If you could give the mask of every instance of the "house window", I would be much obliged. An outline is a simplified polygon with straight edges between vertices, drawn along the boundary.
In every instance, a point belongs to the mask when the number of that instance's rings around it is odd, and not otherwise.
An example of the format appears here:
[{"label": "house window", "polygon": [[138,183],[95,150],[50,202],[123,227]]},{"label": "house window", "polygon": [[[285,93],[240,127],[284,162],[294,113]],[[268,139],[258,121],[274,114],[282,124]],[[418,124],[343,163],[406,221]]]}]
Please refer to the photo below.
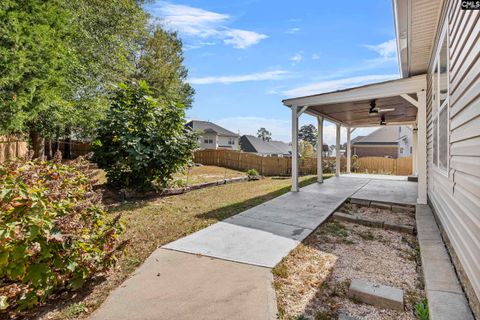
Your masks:
[{"label": "house window", "polygon": [[433,145],[432,160],[434,167],[436,167],[443,173],[448,175],[449,143],[449,80],[448,53],[448,39],[446,29],[444,27],[440,41],[441,46],[436,53],[432,76],[432,123],[433,125],[432,136]]},{"label": "house window", "polygon": [[207,144],[213,144],[213,139],[209,138],[211,139],[204,139],[204,143]]},{"label": "house window", "polygon": [[404,149],[402,146],[400,149],[400,154],[403,154],[404,153]]},{"label": "house window", "polygon": [[235,139],[233,138],[229,138],[228,143],[230,145],[234,145],[235,143]]},{"label": "house window", "polygon": [[414,147],[410,146],[410,154],[414,153],[413,152],[413,148]]}]

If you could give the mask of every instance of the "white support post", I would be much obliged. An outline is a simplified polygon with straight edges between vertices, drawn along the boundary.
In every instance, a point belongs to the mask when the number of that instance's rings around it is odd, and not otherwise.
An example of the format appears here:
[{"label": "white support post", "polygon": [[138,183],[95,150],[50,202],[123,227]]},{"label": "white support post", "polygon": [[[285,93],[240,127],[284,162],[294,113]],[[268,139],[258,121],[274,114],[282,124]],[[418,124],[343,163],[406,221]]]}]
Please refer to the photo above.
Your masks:
[{"label": "white support post", "polygon": [[292,114],[292,160],[291,162],[292,166],[291,171],[292,181],[291,192],[299,192],[298,179],[298,106],[293,105],[295,106],[291,106]]},{"label": "white support post", "polygon": [[412,175],[416,176],[417,174],[417,157],[418,137],[418,130],[416,126],[413,126],[412,141]]},{"label": "white support post", "polygon": [[427,204],[427,152],[426,129],[426,91],[421,91],[417,93],[418,100],[417,121],[418,128],[417,139],[417,152],[416,157],[417,161],[418,183],[418,194],[417,203],[422,204]]},{"label": "white support post", "polygon": [[346,170],[348,175],[349,174],[351,173],[351,133],[353,130],[351,131],[350,127],[347,127],[347,151],[346,149],[347,155],[347,168]]},{"label": "white support post", "polygon": [[338,177],[340,176],[340,132],[341,126],[337,122],[336,127],[336,171],[335,176]]},{"label": "white support post", "polygon": [[322,158],[323,148],[323,117],[319,116],[317,116],[317,121],[318,125],[317,130],[317,182],[319,183],[323,183],[323,167],[322,163],[323,157]]}]

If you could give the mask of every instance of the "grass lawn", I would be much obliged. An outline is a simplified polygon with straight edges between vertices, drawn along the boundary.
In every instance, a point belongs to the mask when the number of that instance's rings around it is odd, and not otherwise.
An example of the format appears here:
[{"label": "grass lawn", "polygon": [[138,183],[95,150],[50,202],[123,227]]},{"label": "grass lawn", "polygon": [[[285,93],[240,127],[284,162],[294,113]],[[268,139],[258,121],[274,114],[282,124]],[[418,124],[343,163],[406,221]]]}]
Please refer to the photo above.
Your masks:
[{"label": "grass lawn", "polygon": [[[242,177],[246,175],[245,172],[214,166],[208,166],[195,166],[188,169],[181,173],[176,174],[173,180],[172,185],[182,186],[191,185],[215,181],[237,177]],[[93,172],[94,176],[92,177],[98,182],[95,184],[102,184],[106,183],[106,174],[104,170],[100,169],[94,169]]]},{"label": "grass lawn", "polygon": [[214,166],[194,166],[182,173],[174,176],[174,181],[179,181],[178,185],[193,185],[203,183],[216,181],[226,179],[237,177],[243,177],[247,174],[244,172],[231,169]]},{"label": "grass lawn", "polygon": [[[127,203],[115,208],[109,213],[112,217],[121,212],[126,226],[126,231],[123,238],[131,241],[124,256],[120,260],[117,268],[102,280],[94,281],[73,295],[70,294],[55,300],[56,306],[47,306],[47,308],[56,310],[47,312],[43,311],[39,319],[80,319],[84,318],[101,304],[107,296],[109,292],[119,285],[157,248],[162,245],[206,227],[212,224],[290,191],[291,180],[287,178],[267,178],[260,180],[219,186],[196,190],[181,195],[131,203]],[[304,186],[316,181],[316,176],[306,176],[300,178],[300,185]],[[197,167],[200,173],[214,176],[213,172],[219,172],[207,167]]]}]

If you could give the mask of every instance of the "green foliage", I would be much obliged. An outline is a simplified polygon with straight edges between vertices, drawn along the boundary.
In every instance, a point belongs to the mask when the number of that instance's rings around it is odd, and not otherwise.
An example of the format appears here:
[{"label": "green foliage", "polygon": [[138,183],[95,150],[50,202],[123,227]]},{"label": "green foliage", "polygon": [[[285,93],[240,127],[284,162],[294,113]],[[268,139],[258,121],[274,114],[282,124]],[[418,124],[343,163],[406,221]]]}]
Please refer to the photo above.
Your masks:
[{"label": "green foliage", "polygon": [[317,130],[315,126],[311,124],[307,125],[305,125],[300,128],[298,134],[298,138],[303,141],[309,142],[313,147],[316,147],[317,143]]},{"label": "green foliage", "polygon": [[257,132],[257,137],[263,140],[264,141],[270,141],[272,140],[271,136],[271,132],[266,129],[262,127]]},{"label": "green foliage", "polygon": [[314,149],[311,143],[307,141],[301,141],[299,145],[299,150],[300,154],[303,158],[314,157],[316,156]]},{"label": "green foliage", "polygon": [[67,103],[64,92],[68,91],[67,74],[67,68],[75,59],[68,53],[68,39],[71,35],[70,22],[70,13],[62,4],[60,0],[45,1],[41,0],[1,0],[0,5],[0,71],[0,115],[0,131],[13,133],[24,132],[28,126],[34,127],[38,130],[42,129],[57,118]]},{"label": "green foliage", "polygon": [[142,54],[137,65],[137,78],[146,81],[150,87],[152,96],[164,103],[172,101],[190,107],[193,99],[194,89],[186,82],[188,74],[187,70],[183,65],[183,58],[182,43],[175,32],[166,31],[156,26],[154,31],[149,34],[142,46]]},{"label": "green foliage", "polygon": [[0,168],[0,309],[12,308],[25,309],[44,301],[49,294],[60,288],[77,289],[93,274],[107,270],[115,263],[117,250],[122,248],[118,244],[118,236],[122,229],[117,218],[109,222],[101,203],[101,196],[93,191],[88,177],[84,172],[87,164],[81,159],[69,164],[61,164],[59,153],[54,162],[21,160],[3,163]]},{"label": "green foliage", "polygon": [[423,320],[428,320],[429,318],[428,300],[424,299],[423,300],[416,303],[415,306],[415,314],[418,319]]},{"label": "green foliage", "polygon": [[184,129],[185,106],[176,103],[162,104],[151,96],[148,86],[144,81],[139,83],[121,84],[112,97],[112,103],[106,118],[99,124],[99,134],[93,145],[94,157],[100,168],[106,169],[108,182],[115,187],[138,188],[150,188],[155,185],[165,187],[174,174],[184,169],[191,157],[196,146],[197,138],[195,134]]},{"label": "green foliage", "polygon": [[250,169],[246,171],[246,174],[249,176],[255,177],[260,175],[259,174],[257,170],[253,169]]}]

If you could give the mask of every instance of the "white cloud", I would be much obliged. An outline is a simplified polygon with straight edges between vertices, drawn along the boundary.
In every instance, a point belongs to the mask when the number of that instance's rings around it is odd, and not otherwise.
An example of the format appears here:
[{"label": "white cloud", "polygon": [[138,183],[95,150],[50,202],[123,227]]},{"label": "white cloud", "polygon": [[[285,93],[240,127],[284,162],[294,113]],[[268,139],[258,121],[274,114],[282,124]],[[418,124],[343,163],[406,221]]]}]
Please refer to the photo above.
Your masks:
[{"label": "white cloud", "polygon": [[346,78],[322,81],[318,82],[295,88],[289,89],[282,92],[286,96],[303,96],[322,93],[363,85],[370,83],[389,80],[391,79],[398,78],[398,75],[392,74],[388,74],[386,75],[370,75],[358,76]]},{"label": "white cloud", "polygon": [[296,27],[294,28],[289,29],[284,33],[290,34],[294,34],[300,31],[300,28]]},{"label": "white cloud", "polygon": [[[236,48],[243,49],[247,48],[252,45],[256,44],[263,39],[267,38],[267,35],[262,34],[252,31],[229,28],[226,25],[231,18],[229,14],[223,14],[210,11],[185,5],[172,4],[168,2],[160,1],[152,5],[151,11],[166,27],[177,31],[181,34],[187,37],[204,39],[209,38],[218,39],[222,39],[225,44],[231,45]],[[200,44],[194,44],[191,46],[203,46]]]},{"label": "white cloud", "polygon": [[381,43],[377,45],[365,45],[365,47],[378,53],[381,58],[386,59],[395,59],[397,53],[396,40],[392,39],[385,42]]},{"label": "white cloud", "polygon": [[255,44],[268,37],[268,36],[254,32],[245,30],[234,29],[230,29],[225,31],[226,39],[224,39],[224,43],[233,45],[234,48],[244,49]]},{"label": "white cloud", "polygon": [[312,60],[316,60],[320,59],[320,58],[319,54],[312,54],[311,58]]},{"label": "white cloud", "polygon": [[225,84],[241,82],[254,81],[274,80],[278,80],[284,78],[284,76],[288,74],[288,71],[282,70],[275,70],[271,71],[255,73],[241,75],[219,76],[198,77],[189,79],[188,82],[192,84],[208,84],[221,83]]},{"label": "white cloud", "polygon": [[290,56],[290,60],[294,62],[295,63],[297,63],[303,60],[303,56],[302,52],[299,52],[297,53],[291,57]]}]

